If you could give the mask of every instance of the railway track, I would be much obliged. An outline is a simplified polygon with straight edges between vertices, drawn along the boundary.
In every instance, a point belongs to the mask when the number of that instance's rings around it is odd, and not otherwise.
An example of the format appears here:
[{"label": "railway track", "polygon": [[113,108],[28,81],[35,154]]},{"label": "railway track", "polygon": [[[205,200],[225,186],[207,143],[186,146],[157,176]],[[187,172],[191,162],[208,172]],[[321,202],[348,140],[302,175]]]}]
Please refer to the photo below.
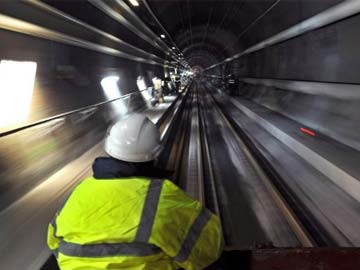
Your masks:
[{"label": "railway track", "polygon": [[[175,173],[173,179],[179,185],[191,196],[199,200],[220,217],[224,231],[224,239],[228,249],[241,249],[254,248],[258,246],[300,247],[311,247],[316,246],[313,239],[277,189],[272,183],[267,171],[263,169],[237,130],[235,130],[229,118],[223,111],[209,91],[205,90],[200,84],[194,84],[189,91],[183,106],[173,124],[173,134],[167,143],[172,146],[167,159],[168,169],[173,169]],[[226,160],[232,156],[237,157],[228,163],[218,164],[219,160]],[[241,161],[235,166],[231,166],[235,161]]]},{"label": "railway track", "polygon": [[[296,158],[296,153],[288,152],[282,150],[280,158],[289,159],[295,167],[279,167],[279,160],[268,157],[273,153],[267,153],[262,143],[273,143],[265,135],[251,134],[247,125],[251,125],[236,106],[231,107],[232,102],[227,102],[223,94],[218,94],[215,88],[207,87],[207,83],[197,82],[190,89],[179,121],[175,126],[177,135],[169,142],[175,150],[168,161],[175,160],[169,168],[176,170],[174,181],[178,184],[191,196],[200,200],[210,209],[221,218],[226,248],[233,250],[246,250],[261,247],[318,247],[353,246],[351,234],[339,236],[339,229],[335,230],[337,225],[346,223],[348,228],[353,229],[357,223],[355,212],[348,216],[342,213],[343,221],[336,216],[330,216],[320,210],[327,206],[316,204],[317,200],[324,201],[324,194],[316,194],[312,193],[312,197],[307,197],[306,193],[301,192],[302,184],[325,182],[325,178],[314,179],[318,174],[310,175],[313,171],[299,171],[300,176],[291,174],[301,169],[312,169],[293,162],[305,162]],[[343,201],[341,196],[337,201],[331,201],[329,207],[341,205],[348,207],[351,201]],[[311,180],[296,182],[301,175],[309,176]],[[324,190],[331,191],[331,187],[325,186],[320,186],[314,191]],[[280,146],[276,145],[269,147],[273,149]],[[310,203],[306,200],[316,200]],[[318,199],[313,195],[320,195]]]},{"label": "railway track", "polygon": [[[261,164],[257,160],[250,148],[245,142],[243,138],[239,132],[235,129],[231,122],[231,119],[227,116],[211,94],[207,94],[211,97],[212,108],[215,108],[216,112],[221,118],[232,135],[235,139],[238,145],[242,149],[242,153],[249,163],[254,169],[259,179],[266,189],[272,199],[272,203],[278,208],[283,216],[287,222],[289,227],[296,237],[302,247],[313,247],[316,245],[314,241],[305,227],[281,194],[272,182],[272,179],[269,177],[268,172],[263,169]],[[287,235],[283,235],[279,237],[287,238]]]},{"label": "railway track", "polygon": [[264,246],[287,247],[312,247],[316,244],[299,219],[273,183],[268,171],[264,170],[252,151],[239,132],[234,126],[231,119],[221,107],[211,93],[200,84],[193,82],[184,93],[174,104],[159,121],[158,125],[161,131],[164,150],[158,160],[158,165],[174,171],[172,180],[181,187],[191,196],[199,200],[221,218],[225,245],[226,250],[237,250],[252,249]]}]

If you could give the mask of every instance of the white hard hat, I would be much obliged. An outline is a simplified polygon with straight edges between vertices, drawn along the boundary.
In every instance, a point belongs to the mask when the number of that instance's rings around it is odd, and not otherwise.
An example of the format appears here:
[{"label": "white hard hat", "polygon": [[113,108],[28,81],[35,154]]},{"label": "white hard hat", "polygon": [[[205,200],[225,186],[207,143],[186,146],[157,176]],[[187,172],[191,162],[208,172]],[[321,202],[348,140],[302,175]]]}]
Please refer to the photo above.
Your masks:
[{"label": "white hard hat", "polygon": [[105,151],[112,157],[121,160],[131,162],[145,162],[153,160],[157,157],[162,148],[160,144],[160,133],[154,123],[149,120],[145,115],[135,113],[115,123],[108,131],[105,140]]}]

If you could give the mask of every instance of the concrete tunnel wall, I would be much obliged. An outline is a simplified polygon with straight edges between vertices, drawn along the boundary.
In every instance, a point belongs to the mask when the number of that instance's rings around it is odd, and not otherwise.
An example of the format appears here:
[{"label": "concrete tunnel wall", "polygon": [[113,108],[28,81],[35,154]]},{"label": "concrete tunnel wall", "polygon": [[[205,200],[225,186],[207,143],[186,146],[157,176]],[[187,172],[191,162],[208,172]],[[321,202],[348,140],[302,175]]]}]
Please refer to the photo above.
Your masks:
[{"label": "concrete tunnel wall", "polygon": [[[141,75],[145,80],[148,87],[152,86],[152,78],[156,76],[163,79],[166,68],[160,65],[153,65],[110,55],[83,48],[11,31],[5,30],[0,30],[0,60],[6,60],[36,63],[36,77],[27,118],[12,124],[0,126],[0,133],[6,132],[39,121],[88,106],[110,100],[125,94],[138,92],[137,79]],[[102,139],[109,124],[116,119],[121,117],[123,113],[114,109],[117,106],[126,106],[129,112],[145,107],[145,102],[140,94],[124,100],[119,100],[84,112],[82,111],[30,128],[2,137],[0,141],[0,211],[4,209],[35,187],[50,175],[81,155],[95,145]],[[75,26],[71,27],[53,16],[49,16],[21,2],[6,2],[0,4],[2,13],[35,23],[82,38],[89,37],[88,33],[79,31]],[[101,80],[108,76],[119,76],[117,83],[120,93],[112,97],[107,96],[101,85]],[[113,45],[103,38],[96,36],[91,40],[108,46]]]},{"label": "concrete tunnel wall", "polygon": [[[360,151],[359,116],[359,94],[356,94],[360,80],[359,73],[360,53],[358,49],[360,42],[360,15],[355,15],[272,46],[267,47],[206,71],[206,73],[223,77],[229,74],[235,74],[236,78],[240,80],[239,89],[239,94],[244,97],[293,119],[299,123],[334,139]],[[343,1],[280,1],[253,24],[248,23],[248,28],[231,28],[233,36],[239,36],[236,43],[231,42],[227,39],[218,38],[223,46],[220,56],[208,49],[207,58],[211,60],[212,64],[216,64],[215,58],[223,60],[224,53],[229,57],[246,49],[338,4]],[[196,49],[187,53],[196,55]],[[247,78],[252,78],[251,83],[245,82]],[[197,60],[201,65],[205,60]],[[295,83],[299,84],[296,86],[288,86]],[[207,53],[201,52],[203,58]],[[206,39],[210,42],[213,36]],[[262,8],[260,14],[267,8]],[[210,30],[208,35],[213,35]],[[349,95],[350,90],[353,94]]]},{"label": "concrete tunnel wall", "polygon": [[[237,74],[238,78],[251,78],[277,80],[283,80],[287,83],[302,80],[304,87],[310,87],[310,92],[305,93],[295,88],[286,88],[279,86],[264,85],[261,80],[255,81],[251,84],[244,82],[240,85],[240,95],[250,99],[273,110],[281,113],[297,121],[302,124],[333,138],[360,151],[360,135],[358,131],[360,127],[359,119],[360,115],[359,107],[360,83],[359,71],[360,67],[360,52],[358,48],[360,44],[360,15],[352,17],[319,29],[282,43],[251,54],[239,59],[241,67]],[[308,83],[319,82],[324,84],[320,85],[320,90],[315,89],[310,93],[313,86]],[[346,93],[350,87],[359,93],[350,98]],[[336,95],[331,92],[335,87]]]},{"label": "concrete tunnel wall", "polygon": [[[37,65],[37,76],[29,118],[25,124],[103,101],[108,99],[101,88],[100,82],[103,77],[115,74],[119,76],[119,86],[123,94],[137,91],[136,78],[142,75],[149,83],[152,75],[162,77],[164,73],[164,68],[156,65],[150,65],[104,54],[77,47],[5,30],[0,30],[2,43],[0,58],[22,61],[35,61]],[[359,51],[355,49],[359,41],[359,30],[356,26],[359,22],[359,15],[350,18],[241,58],[210,71],[221,76],[232,73],[239,78],[252,78],[349,83],[360,83],[357,74]],[[174,38],[179,47],[191,64],[206,67],[249,47],[340,2],[338,1],[281,1],[252,26],[252,22],[269,8],[270,2],[253,3],[245,1],[240,7],[234,4],[231,8],[238,8],[234,14],[217,18],[218,24],[205,15],[204,24],[195,26],[190,33],[180,21],[170,21],[175,16],[168,10],[173,6],[158,5],[149,1],[156,14]],[[78,156],[101,139],[109,122],[116,117],[110,106],[105,106],[86,117],[79,113],[59,120],[49,129],[30,129],[4,138],[0,144],[1,191],[4,207],[14,199],[29,190],[47,175]],[[239,88],[241,95],[254,101],[351,146],[359,149],[358,101],[326,95],[326,87],[321,95],[310,95],[305,93],[256,84],[242,83]],[[122,33],[121,37],[126,41],[152,53],[162,54],[157,48],[153,48],[114,20],[102,13],[87,2],[80,2],[75,9],[69,2],[49,1],[52,6],[114,35]],[[114,44],[91,34],[67,22],[61,22],[55,17],[44,13],[24,3],[5,2],[0,4],[4,13],[70,34],[109,46]],[[203,9],[194,2],[194,21],[201,16],[195,12]],[[35,168],[41,163],[43,170],[29,169]],[[228,15],[230,8],[224,10],[224,15]],[[26,143],[28,138],[32,138],[32,144]],[[141,100],[134,107],[141,106]]]},{"label": "concrete tunnel wall", "polygon": [[[359,92],[360,38],[360,15],[357,15],[245,56],[208,72],[223,77],[232,72],[240,80],[239,95],[293,119],[301,125],[307,126],[360,151],[359,116]],[[33,98],[28,119],[16,126],[0,127],[1,132],[86,106],[109,100],[101,87],[101,79],[110,75],[119,75],[119,88],[123,94],[139,91],[135,81],[138,76],[144,76],[150,87],[152,76],[164,77],[165,66],[147,64],[78,47],[6,30],[0,30],[0,60],[32,61],[37,63],[37,72]],[[108,125],[119,116],[109,104],[84,113],[79,112],[36,127],[28,129],[0,138],[0,212],[31,190],[47,177],[85,152],[101,140]],[[294,1],[242,1],[226,7],[223,14],[215,22],[206,14],[203,23],[192,27],[190,31],[178,25],[183,24],[166,7],[148,0],[157,15],[164,15],[161,20],[191,65],[206,68],[327,9],[342,1],[329,0],[319,1],[302,0]],[[167,54],[142,39],[86,1],[78,3],[77,9],[69,1],[44,1],[55,7],[112,35],[119,36],[136,47],[161,57],[168,58]],[[6,2],[0,3],[1,12],[22,19],[74,36],[131,53],[129,49],[104,38],[93,36],[85,30],[59,20],[29,6],[24,2]],[[131,111],[144,105],[143,99],[132,100]],[[197,13],[201,5],[194,9],[192,20],[196,21],[195,17],[202,17],[202,13]],[[277,3],[270,11],[266,12],[273,3]],[[230,14],[233,8],[237,8],[235,14]]]}]

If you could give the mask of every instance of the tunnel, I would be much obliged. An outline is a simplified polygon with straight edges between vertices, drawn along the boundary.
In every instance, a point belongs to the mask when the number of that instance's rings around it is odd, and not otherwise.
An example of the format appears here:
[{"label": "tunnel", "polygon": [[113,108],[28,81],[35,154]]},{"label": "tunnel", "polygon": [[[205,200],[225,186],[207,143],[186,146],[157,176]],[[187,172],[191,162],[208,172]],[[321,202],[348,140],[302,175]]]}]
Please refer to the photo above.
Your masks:
[{"label": "tunnel", "polygon": [[218,260],[206,269],[285,270],[351,270],[360,268],[360,6],[359,0],[43,0],[4,0],[0,5],[0,270],[58,270],[57,254],[53,254],[47,244],[48,226],[66,204],[74,189],[85,179],[92,176],[92,164],[96,158],[105,156],[104,140],[111,125],[134,114],[144,114],[160,131],[161,152],[155,161],[156,165],[171,172],[169,179],[190,197],[199,201],[221,220],[223,251]]}]

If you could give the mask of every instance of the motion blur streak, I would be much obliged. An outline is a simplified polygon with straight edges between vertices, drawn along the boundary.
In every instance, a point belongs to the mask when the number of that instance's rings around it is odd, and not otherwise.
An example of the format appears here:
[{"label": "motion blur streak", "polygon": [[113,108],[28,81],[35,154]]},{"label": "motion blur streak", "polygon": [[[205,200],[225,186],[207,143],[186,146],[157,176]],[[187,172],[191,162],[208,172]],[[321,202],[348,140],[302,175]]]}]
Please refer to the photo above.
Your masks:
[{"label": "motion blur streak", "polygon": [[1,60],[0,65],[0,127],[2,127],[18,123],[27,119],[31,103],[37,66],[36,62],[22,62],[7,60]]},{"label": "motion blur streak", "polygon": [[137,0],[130,0],[130,3],[134,6],[139,6],[139,2],[138,4]]},{"label": "motion blur streak", "polygon": [[119,81],[119,77],[117,76],[109,76],[102,79],[101,84],[102,87],[106,95],[109,99],[114,99],[119,97],[120,96],[120,92],[117,83]]},{"label": "motion blur streak", "polygon": [[[109,100],[118,98],[121,94],[121,92],[118,86],[119,77],[117,76],[107,76],[101,80],[101,85],[105,93],[105,94]],[[119,100],[112,104],[113,110],[114,108],[115,113],[119,113],[121,115],[125,114],[127,111],[126,105],[125,105],[123,100]]]}]

